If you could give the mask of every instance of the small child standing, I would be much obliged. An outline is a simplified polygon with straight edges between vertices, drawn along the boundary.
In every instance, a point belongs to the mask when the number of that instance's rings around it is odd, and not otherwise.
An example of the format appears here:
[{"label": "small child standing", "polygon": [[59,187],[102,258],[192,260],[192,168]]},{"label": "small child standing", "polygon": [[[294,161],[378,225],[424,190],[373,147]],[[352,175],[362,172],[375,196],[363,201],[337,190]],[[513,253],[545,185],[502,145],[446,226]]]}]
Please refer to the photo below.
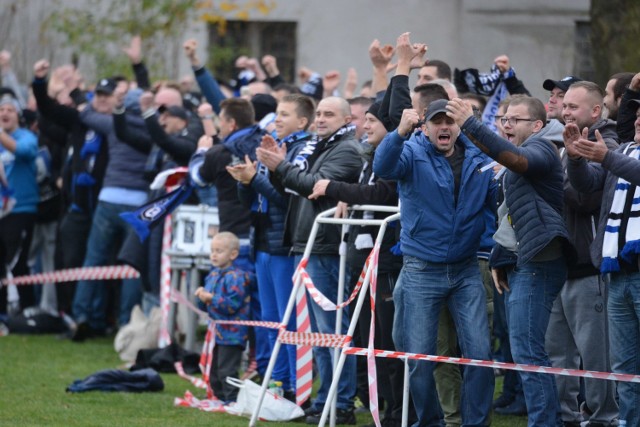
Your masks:
[{"label": "small child standing", "polygon": [[[232,232],[222,232],[212,237],[210,258],[213,268],[205,279],[205,286],[197,289],[195,294],[200,300],[199,306],[206,310],[212,320],[249,320],[250,309],[249,274],[235,267],[232,262],[238,257],[240,244],[238,239]],[[235,325],[217,325],[213,358],[210,375],[211,386],[216,397],[226,402],[236,400],[238,389],[226,382],[226,376],[238,377],[242,354],[246,345],[248,334],[248,327]]]}]

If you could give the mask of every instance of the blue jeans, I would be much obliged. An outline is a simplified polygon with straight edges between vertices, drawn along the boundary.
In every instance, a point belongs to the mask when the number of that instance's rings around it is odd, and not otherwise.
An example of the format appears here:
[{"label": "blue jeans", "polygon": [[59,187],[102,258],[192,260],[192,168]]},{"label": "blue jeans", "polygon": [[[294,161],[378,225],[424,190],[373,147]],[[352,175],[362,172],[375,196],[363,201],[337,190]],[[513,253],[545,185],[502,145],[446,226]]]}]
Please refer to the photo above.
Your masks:
[{"label": "blue jeans", "polygon": [[[394,301],[396,305],[396,314],[394,328],[394,338],[405,352],[436,355],[438,320],[443,304],[447,304],[455,325],[462,354],[466,358],[490,360],[490,344],[488,334],[486,295],[476,257],[456,263],[445,264],[428,262],[411,256],[404,256],[404,262],[399,281],[394,290]],[[491,409],[494,386],[494,370],[480,367],[464,366],[461,407],[463,424],[469,426],[487,425]],[[438,400],[433,374],[435,363],[411,360],[410,364],[410,389],[418,420],[415,426],[441,426],[443,416]]]},{"label": "blue jeans", "polygon": [[[294,258],[290,256],[278,256],[258,251],[256,257],[256,271],[261,301],[262,320],[280,322],[284,315],[293,286],[292,278],[294,270]],[[295,390],[296,380],[296,345],[284,345],[278,355],[272,375],[274,380],[282,381],[284,390]],[[277,338],[278,330],[268,329],[269,346],[271,355]],[[288,329],[295,331],[296,323],[295,310],[291,316]]]},{"label": "blue jeans", "polygon": [[[608,300],[609,321],[610,353],[613,372],[638,375],[640,371],[640,273],[622,273],[611,273]],[[617,382],[619,402],[619,425],[634,426],[640,424],[640,384],[628,382]]]},{"label": "blue jeans", "polygon": [[[306,268],[316,288],[330,300],[336,303],[338,290],[339,256],[323,255],[311,255]],[[333,365],[334,349],[323,347],[314,347],[314,354],[320,378],[320,386],[313,406],[320,410],[326,402],[333,377]],[[356,393],[356,357],[347,357],[342,372],[338,385],[337,409],[348,410],[353,409],[353,398]],[[307,297],[312,331],[331,334],[335,333],[336,319],[336,313],[332,311],[325,311],[316,304],[307,293]],[[344,307],[341,325],[341,334],[346,334],[349,326],[349,320],[348,307]],[[295,266],[300,262],[302,255],[295,255]]]},{"label": "blue jeans", "polygon": [[[531,262],[516,267],[508,272],[508,280],[510,291],[506,293],[506,308],[510,342],[513,359],[516,363],[543,366],[552,366],[545,348],[545,336],[553,304],[568,276],[564,256],[556,260],[541,262]],[[559,421],[558,393],[554,376],[549,374],[538,374],[519,371],[522,383],[528,414],[528,425],[539,427],[547,426],[555,427]]]},{"label": "blue jeans", "polygon": [[[129,225],[119,217],[120,213],[130,211],[137,207],[126,205],[110,203],[99,201],[95,211],[87,245],[87,251],[83,266],[85,267],[106,265],[110,262],[122,243]],[[87,322],[91,328],[97,331],[104,331],[106,327],[106,289],[104,281],[78,281],[72,307],[74,319],[79,323]],[[119,320],[122,326],[127,323],[133,306],[141,303],[142,295],[142,288],[140,279],[123,279],[121,291]]]},{"label": "blue jeans", "polygon": [[[499,362],[513,363],[513,359],[510,346],[508,327],[506,316],[506,308],[505,303],[506,293],[499,294],[494,287],[494,311],[493,326],[494,334],[500,341],[500,346],[498,355],[500,358]],[[519,371],[509,370],[504,371],[502,396],[513,401],[524,402],[524,397]]]}]

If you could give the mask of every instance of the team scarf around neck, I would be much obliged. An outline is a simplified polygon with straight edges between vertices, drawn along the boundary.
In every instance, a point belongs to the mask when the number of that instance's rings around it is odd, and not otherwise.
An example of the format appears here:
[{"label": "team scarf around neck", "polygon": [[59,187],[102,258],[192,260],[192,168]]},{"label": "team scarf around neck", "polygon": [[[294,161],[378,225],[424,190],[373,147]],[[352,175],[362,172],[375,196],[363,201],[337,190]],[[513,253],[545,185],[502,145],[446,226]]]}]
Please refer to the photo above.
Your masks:
[{"label": "team scarf around neck", "polygon": [[[629,263],[634,263],[634,259],[640,252],[640,187],[631,184],[627,181],[620,177],[617,181],[615,191],[604,234],[601,270],[603,274],[620,271],[618,256]],[[640,159],[640,146],[630,146],[625,149],[625,154],[637,160]],[[619,248],[620,232],[626,220],[626,230],[624,238],[625,243],[623,248]]]},{"label": "team scarf around neck", "polygon": [[[349,123],[340,128],[325,140],[320,140],[316,134],[315,136],[308,141],[295,158],[292,163],[304,171],[310,170],[310,166],[317,157],[324,147],[338,139],[344,135],[351,132],[355,132],[355,125]],[[300,195],[294,190],[289,188],[285,188],[285,191],[295,195]]]}]

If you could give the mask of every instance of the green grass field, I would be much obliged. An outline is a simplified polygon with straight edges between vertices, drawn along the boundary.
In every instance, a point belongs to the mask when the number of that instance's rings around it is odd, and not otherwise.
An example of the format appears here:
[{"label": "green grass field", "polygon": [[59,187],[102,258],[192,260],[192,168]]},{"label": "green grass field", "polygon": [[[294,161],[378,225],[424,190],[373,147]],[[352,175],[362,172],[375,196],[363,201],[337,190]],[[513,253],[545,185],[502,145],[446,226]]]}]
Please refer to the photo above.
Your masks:
[{"label": "green grass field", "polygon": [[[64,389],[75,380],[83,378],[99,370],[121,367],[121,363],[113,348],[111,338],[92,340],[82,343],[75,343],[52,336],[9,335],[0,339],[0,426],[200,426],[241,427],[248,426],[248,419],[225,414],[207,413],[194,409],[173,407],[173,398],[183,396],[186,390],[191,390],[196,397],[203,397],[203,392],[176,375],[162,374],[165,385],[164,391],[155,393],[108,393],[95,391],[75,394],[67,393]],[[503,417],[494,415],[494,427],[513,427],[526,426],[526,417]],[[358,414],[358,426],[371,423],[370,414]],[[258,425],[287,425],[293,427],[307,425],[300,423],[272,423],[262,422]]]}]

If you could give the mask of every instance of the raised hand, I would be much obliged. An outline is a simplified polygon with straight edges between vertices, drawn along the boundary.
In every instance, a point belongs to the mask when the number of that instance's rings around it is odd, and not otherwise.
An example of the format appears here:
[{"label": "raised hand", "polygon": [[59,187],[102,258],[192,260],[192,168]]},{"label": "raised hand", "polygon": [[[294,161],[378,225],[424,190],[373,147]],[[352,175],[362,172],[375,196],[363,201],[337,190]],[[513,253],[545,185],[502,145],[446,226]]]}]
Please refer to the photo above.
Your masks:
[{"label": "raised hand", "polygon": [[213,114],[213,110],[212,105],[206,102],[204,102],[198,107],[197,112],[198,116],[202,119],[210,116]]},{"label": "raised hand", "polygon": [[277,61],[275,57],[271,55],[264,55],[262,59],[262,67],[263,65],[265,71],[269,77],[274,77],[280,74],[280,72],[277,66]]},{"label": "raised hand", "polygon": [[205,134],[200,137],[198,143],[198,149],[208,149],[212,147],[213,145],[213,138],[210,136]]},{"label": "raised hand", "polygon": [[459,98],[454,98],[447,103],[447,116],[453,118],[457,125],[461,127],[469,118],[473,116],[473,110],[471,105]]},{"label": "raised hand", "polygon": [[298,78],[300,79],[301,83],[305,83],[310,79],[313,74],[312,70],[308,68],[303,66],[298,71]]},{"label": "raised hand", "polygon": [[331,96],[337,88],[339,86],[341,77],[339,72],[335,70],[331,70],[326,73],[323,78],[323,88],[326,96]]},{"label": "raised hand", "polygon": [[3,50],[1,51],[0,52],[0,68],[4,69],[9,68],[10,68],[11,64],[11,53],[7,50]]},{"label": "raised hand", "polygon": [[355,92],[357,88],[358,78],[355,68],[350,67],[348,70],[343,92],[343,98],[348,99],[353,98]]},{"label": "raised hand", "polygon": [[494,59],[495,66],[496,65],[502,74],[506,72],[511,68],[510,63],[509,57],[506,55],[501,55]]},{"label": "raised hand", "polygon": [[597,129],[595,132],[596,141],[591,141],[585,138],[580,138],[574,145],[578,154],[582,157],[595,162],[602,163],[606,155],[609,150],[600,133]]},{"label": "raised hand", "polygon": [[115,99],[115,105],[118,106],[122,106],[124,103],[124,99],[126,95],[127,91],[127,87],[126,86],[122,84],[117,84],[114,90],[113,95]]},{"label": "raised hand", "polygon": [[265,134],[262,138],[260,146],[262,149],[273,152],[277,152],[278,146],[277,142],[275,140],[271,135],[267,134]]},{"label": "raised hand", "polygon": [[153,106],[154,102],[154,95],[153,93],[149,91],[144,91],[139,98],[139,102],[141,111],[144,112],[148,110]]},{"label": "raised hand", "polygon": [[139,64],[141,61],[141,45],[142,47],[141,37],[138,35],[132,37],[129,46],[125,47],[122,49],[127,55],[132,64]]},{"label": "raised hand", "polygon": [[48,74],[50,67],[50,65],[48,61],[44,59],[39,59],[34,65],[34,77],[41,79],[45,78]]},{"label": "raised hand", "polygon": [[286,146],[284,143],[281,147],[277,147],[275,151],[268,150],[260,147],[256,149],[256,155],[259,161],[267,167],[271,171],[275,171],[279,164],[285,160],[286,152]]},{"label": "raised hand", "polygon": [[580,131],[578,127],[575,123],[570,123],[565,126],[563,133],[563,137],[564,143],[567,153],[570,158],[579,158],[580,156],[576,148],[577,142],[582,138],[587,138],[588,132],[586,126],[582,133]]},{"label": "raised hand", "polygon": [[415,66],[421,66],[424,62],[423,57],[427,50],[427,46],[425,44],[417,43],[411,43],[409,35],[410,33],[407,32],[402,34],[398,37],[395,51],[398,61],[396,72],[396,74],[406,75],[410,72],[411,68],[415,68]]},{"label": "raised hand", "polygon": [[399,135],[404,137],[411,133],[415,128],[419,121],[419,117],[418,112],[414,109],[404,109],[403,112],[400,123],[397,130]]},{"label": "raised hand", "polygon": [[184,42],[183,47],[185,54],[191,63],[195,67],[199,67],[200,63],[199,59],[198,59],[196,50],[197,48],[197,41],[194,39],[190,39]]},{"label": "raised hand", "polygon": [[395,50],[393,46],[388,44],[381,47],[379,40],[375,39],[369,47],[369,56],[374,68],[387,68],[394,54]]}]

